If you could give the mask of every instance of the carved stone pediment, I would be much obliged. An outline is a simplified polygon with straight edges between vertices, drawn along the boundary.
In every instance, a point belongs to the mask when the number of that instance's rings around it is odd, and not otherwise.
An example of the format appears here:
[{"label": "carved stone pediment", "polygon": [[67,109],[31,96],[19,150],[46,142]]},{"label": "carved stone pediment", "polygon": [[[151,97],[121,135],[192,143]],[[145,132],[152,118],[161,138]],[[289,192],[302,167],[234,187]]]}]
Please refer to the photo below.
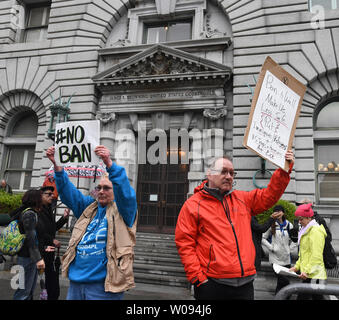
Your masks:
[{"label": "carved stone pediment", "polygon": [[219,77],[228,79],[232,71],[226,66],[206,59],[200,58],[184,51],[161,45],[155,45],[150,48],[127,59],[121,63],[114,66],[104,71],[99,73],[93,77],[93,81],[98,85],[105,84],[103,85],[118,83],[129,83],[158,81],[178,80],[199,78],[215,78]]},{"label": "carved stone pediment", "polygon": [[162,52],[158,52],[152,56],[144,61],[138,63],[132,68],[126,68],[116,73],[115,76],[120,77],[128,77],[145,76],[160,75],[183,74],[188,73],[208,71],[214,71],[210,68],[200,65],[191,63],[191,64],[184,60],[180,60],[171,56],[167,56]]}]

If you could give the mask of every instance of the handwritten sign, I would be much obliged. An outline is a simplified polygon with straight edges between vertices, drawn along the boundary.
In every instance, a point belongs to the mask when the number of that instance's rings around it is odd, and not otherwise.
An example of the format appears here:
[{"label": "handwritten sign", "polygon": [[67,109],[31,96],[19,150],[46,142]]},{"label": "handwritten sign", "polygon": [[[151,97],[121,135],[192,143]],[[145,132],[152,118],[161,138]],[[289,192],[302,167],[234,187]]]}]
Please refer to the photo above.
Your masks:
[{"label": "handwritten sign", "polygon": [[94,120],[92,121],[77,121],[60,123],[56,125],[55,134],[55,156],[56,164],[60,166],[71,165],[79,166],[94,165],[99,165],[100,160],[99,159],[94,152],[95,147],[100,144],[100,120]]},{"label": "handwritten sign", "polygon": [[254,94],[250,116],[244,139],[244,146],[255,152],[264,159],[268,160],[277,166],[287,171],[289,169],[285,159],[285,154],[291,147],[303,97],[307,88],[299,82],[277,64],[268,56],[263,66]]}]

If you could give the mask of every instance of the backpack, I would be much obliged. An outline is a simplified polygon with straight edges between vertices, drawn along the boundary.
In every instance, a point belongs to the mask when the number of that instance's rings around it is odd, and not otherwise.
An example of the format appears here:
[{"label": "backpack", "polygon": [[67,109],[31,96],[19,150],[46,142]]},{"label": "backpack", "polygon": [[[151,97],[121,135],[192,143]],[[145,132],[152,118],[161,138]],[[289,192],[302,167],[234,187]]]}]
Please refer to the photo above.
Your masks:
[{"label": "backpack", "polygon": [[[17,254],[21,249],[24,243],[25,238],[25,234],[22,234],[19,229],[19,224],[18,220],[13,220],[13,221],[9,223],[9,225],[5,228],[0,236],[0,250],[3,254],[13,256]],[[32,208],[27,208],[21,213],[23,213],[31,209]]]},{"label": "backpack", "polygon": [[325,243],[323,252],[323,256],[324,264],[326,269],[331,269],[335,268],[337,264],[337,260],[335,251],[330,241],[327,236],[325,239]]},{"label": "backpack", "polygon": [[331,238],[332,238],[329,230],[324,220],[319,215],[315,215],[315,219],[319,225],[323,225],[327,233],[327,235],[325,239],[325,243],[323,251],[323,258],[324,264],[326,269],[331,269],[335,268],[337,264],[337,260],[335,251],[331,243]]}]

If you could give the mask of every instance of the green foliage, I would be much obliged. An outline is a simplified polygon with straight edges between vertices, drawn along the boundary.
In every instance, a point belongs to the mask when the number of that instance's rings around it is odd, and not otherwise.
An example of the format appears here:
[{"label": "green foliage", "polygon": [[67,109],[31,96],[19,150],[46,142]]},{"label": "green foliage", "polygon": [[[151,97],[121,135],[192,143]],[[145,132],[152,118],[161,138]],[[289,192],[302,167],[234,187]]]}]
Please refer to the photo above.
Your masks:
[{"label": "green foliage", "polygon": [[259,223],[261,224],[268,220],[270,216],[273,212],[273,208],[277,205],[281,205],[284,209],[285,211],[285,215],[286,219],[293,223],[295,217],[294,213],[296,209],[296,206],[288,201],[280,199],[274,206],[262,213],[256,216],[258,220]]},{"label": "green foliage", "polygon": [[7,214],[12,211],[16,209],[21,206],[22,202],[22,198],[23,194],[9,194],[3,191],[0,191],[0,214]]}]

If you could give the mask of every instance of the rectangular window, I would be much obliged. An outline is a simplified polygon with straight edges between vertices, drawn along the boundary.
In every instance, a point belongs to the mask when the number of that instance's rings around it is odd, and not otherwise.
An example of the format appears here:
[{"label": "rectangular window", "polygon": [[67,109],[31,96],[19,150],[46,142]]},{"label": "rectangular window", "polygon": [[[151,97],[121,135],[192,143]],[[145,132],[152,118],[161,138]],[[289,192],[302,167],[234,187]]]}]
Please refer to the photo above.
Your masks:
[{"label": "rectangular window", "polygon": [[319,6],[323,7],[324,10],[338,9],[339,7],[339,0],[309,0],[309,9],[312,13],[313,12],[312,8],[315,6]]},{"label": "rectangular window", "polygon": [[192,20],[182,20],[178,21],[144,24],[144,30],[143,43],[150,44],[168,42],[192,39]]},{"label": "rectangular window", "polygon": [[327,141],[325,142],[317,142],[316,151],[317,149],[317,159],[316,166],[317,164],[316,172],[318,188],[318,195],[320,202],[339,202],[339,156],[338,152],[339,148],[339,142],[331,142]]},{"label": "rectangular window", "polygon": [[47,32],[49,20],[50,10],[50,6],[44,6],[42,7],[28,7],[26,19],[26,25],[24,37],[24,42],[30,42],[41,41],[47,39]]},{"label": "rectangular window", "polygon": [[21,191],[29,189],[31,181],[35,148],[34,146],[9,146],[5,169],[4,171],[6,180],[13,190]]}]

